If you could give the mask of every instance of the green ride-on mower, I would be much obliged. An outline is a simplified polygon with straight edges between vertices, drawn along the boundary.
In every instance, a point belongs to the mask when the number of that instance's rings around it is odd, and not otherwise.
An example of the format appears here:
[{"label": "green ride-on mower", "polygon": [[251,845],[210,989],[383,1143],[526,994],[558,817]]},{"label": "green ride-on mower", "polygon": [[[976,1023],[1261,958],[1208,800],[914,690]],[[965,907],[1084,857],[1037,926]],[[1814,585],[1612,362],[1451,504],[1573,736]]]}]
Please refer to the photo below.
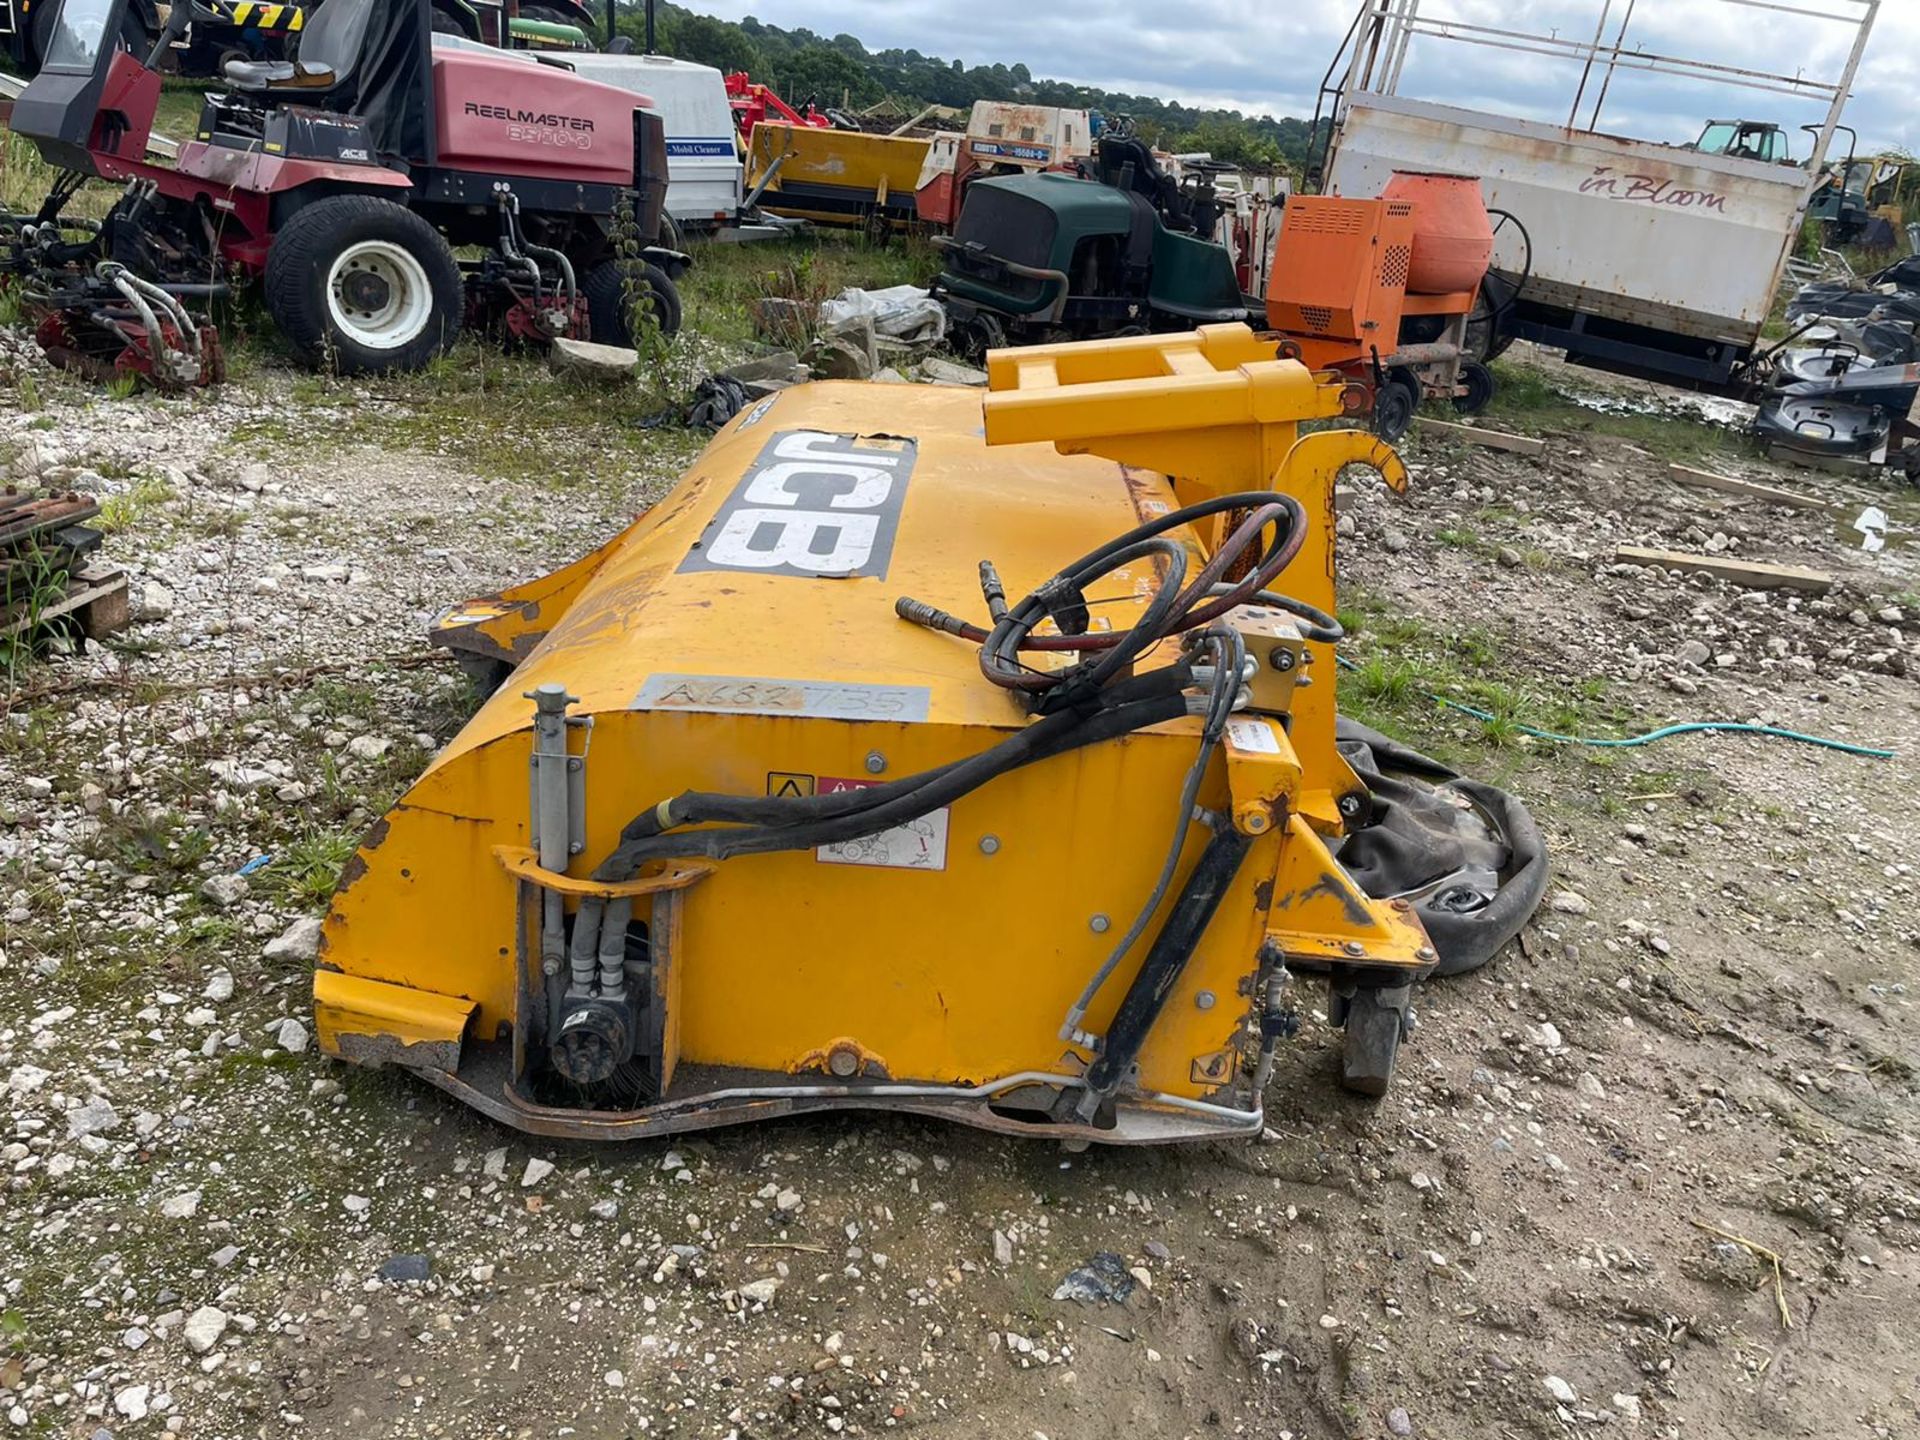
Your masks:
[{"label": "green ride-on mower", "polygon": [[1263,303],[1241,292],[1230,252],[1212,238],[1221,214],[1210,167],[1198,167],[1181,183],[1164,173],[1147,145],[1129,134],[1109,134],[1099,140],[1095,179],[1050,172],[977,179],[968,189],[954,235],[940,239],[945,261],[931,292],[946,305],[958,349],[976,355],[997,346],[1144,334],[1247,319],[1264,313]]},{"label": "green ride-on mower", "polygon": [[[449,348],[465,327],[529,344],[565,337],[629,345],[640,306],[669,334],[681,315],[673,280],[688,257],[656,246],[667,178],[663,121],[643,97],[560,70],[482,51],[432,45],[430,0],[326,0],[305,30],[298,61],[227,63],[227,91],[208,91],[196,134],[169,167],[144,158],[160,94],[159,58],[202,5],[179,0],[151,53],[142,59],[115,45],[130,0],[63,0],[45,64],[14,106],[13,126],[59,174],[35,214],[0,214],[0,273],[36,322],[39,342],[55,361],[102,378],[133,374],[167,390],[213,382],[221,375],[217,333],[188,310],[254,283],[276,325],[306,362],[344,374],[416,369]],[[101,220],[68,214],[74,195],[95,179],[122,187]]]}]

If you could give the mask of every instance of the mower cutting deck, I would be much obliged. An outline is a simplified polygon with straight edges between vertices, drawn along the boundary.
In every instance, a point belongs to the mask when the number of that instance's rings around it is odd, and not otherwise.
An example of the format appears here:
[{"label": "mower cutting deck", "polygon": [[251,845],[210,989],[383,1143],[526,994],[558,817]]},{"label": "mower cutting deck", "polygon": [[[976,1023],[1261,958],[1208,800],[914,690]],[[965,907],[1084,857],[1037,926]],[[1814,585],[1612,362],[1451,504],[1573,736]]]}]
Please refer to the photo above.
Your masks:
[{"label": "mower cutting deck", "polygon": [[1484,914],[1475,961],[1519,928],[1545,881],[1531,833],[1508,842],[1492,810],[1452,797],[1473,839],[1447,855],[1428,830],[1430,875],[1386,859],[1391,894],[1368,895],[1339,856],[1385,817],[1336,741],[1332,484],[1344,464],[1371,464],[1403,486],[1400,461],[1370,434],[1297,428],[1344,413],[1351,397],[1231,324],[1189,335],[994,354],[986,408],[967,390],[830,384],[788,389],[736,417],[666,499],[574,567],[443,615],[434,641],[510,676],[362,844],[326,920],[314,998],[321,1045],[346,1060],[401,1064],[504,1122],[535,1132],[613,1138],[688,1129],[805,1110],[898,1107],[1015,1133],[1128,1143],[1256,1134],[1275,1047],[1298,1028],[1294,972],[1325,972],[1350,1087],[1383,1091],[1422,979],[1447,962],[1426,917]]},{"label": "mower cutting deck", "polygon": [[[687,257],[655,246],[667,177],[663,128],[643,98],[569,73],[479,51],[432,49],[429,0],[328,0],[305,29],[299,62],[231,62],[228,91],[208,93],[197,132],[171,169],[143,159],[160,92],[159,57],[199,8],[179,3],[146,62],[109,45],[129,0],[62,0],[57,44],[14,108],[13,127],[62,173],[36,214],[0,218],[0,269],[18,282],[57,358],[78,357],[88,369],[138,373],[167,389],[210,381],[219,372],[184,305],[226,297],[236,284],[259,280],[267,310],[305,361],[343,373],[416,368],[448,348],[469,323],[533,343],[562,336],[628,344],[635,304],[649,304],[661,330],[675,331],[681,314],[672,279]],[[99,223],[67,215],[70,199],[91,178],[123,184],[122,197]],[[455,247],[476,247],[479,259],[457,260]]]}]

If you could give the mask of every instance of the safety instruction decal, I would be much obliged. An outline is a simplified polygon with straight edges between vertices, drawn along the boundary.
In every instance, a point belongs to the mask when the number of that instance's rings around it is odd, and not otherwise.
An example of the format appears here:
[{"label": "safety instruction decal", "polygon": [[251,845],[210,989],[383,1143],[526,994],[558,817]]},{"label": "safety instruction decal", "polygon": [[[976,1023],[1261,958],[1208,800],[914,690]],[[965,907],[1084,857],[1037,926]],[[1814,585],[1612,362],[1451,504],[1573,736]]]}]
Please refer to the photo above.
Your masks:
[{"label": "safety instruction decal", "polygon": [[[818,861],[825,863],[943,872],[946,867],[949,821],[949,810],[943,807],[884,831],[860,839],[820,846],[815,850]],[[845,790],[865,788],[880,782],[822,776],[817,779],[817,793],[827,794]]]}]

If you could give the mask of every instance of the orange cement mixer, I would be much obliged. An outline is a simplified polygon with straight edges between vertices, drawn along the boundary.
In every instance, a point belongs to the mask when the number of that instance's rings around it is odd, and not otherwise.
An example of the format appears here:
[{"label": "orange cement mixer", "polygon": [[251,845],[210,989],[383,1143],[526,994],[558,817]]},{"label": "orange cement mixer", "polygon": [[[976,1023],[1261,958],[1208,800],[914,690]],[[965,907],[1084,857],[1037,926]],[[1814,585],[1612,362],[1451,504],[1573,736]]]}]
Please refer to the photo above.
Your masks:
[{"label": "orange cement mixer", "polygon": [[1450,399],[1458,413],[1478,414],[1493,397],[1493,377],[1487,366],[1466,353],[1467,326],[1492,257],[1494,236],[1477,177],[1428,172],[1395,172],[1378,198],[1363,200],[1334,196],[1297,196],[1289,200],[1270,272],[1267,296],[1268,323],[1284,349],[1317,371],[1336,370],[1370,388],[1375,429],[1390,440],[1405,432],[1420,401],[1429,397]]}]

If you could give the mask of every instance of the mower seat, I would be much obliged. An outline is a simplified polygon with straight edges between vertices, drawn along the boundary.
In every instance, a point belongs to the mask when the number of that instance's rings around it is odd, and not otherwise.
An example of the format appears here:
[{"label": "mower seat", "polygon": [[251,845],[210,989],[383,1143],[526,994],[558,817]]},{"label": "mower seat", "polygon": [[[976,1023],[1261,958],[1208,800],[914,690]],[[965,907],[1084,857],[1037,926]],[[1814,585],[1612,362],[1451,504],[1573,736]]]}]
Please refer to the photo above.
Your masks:
[{"label": "mower seat", "polygon": [[339,78],[330,66],[308,62],[234,60],[227,61],[223,68],[223,76],[238,90],[248,93],[259,93],[271,90],[331,90]]},{"label": "mower seat", "polygon": [[396,0],[331,0],[315,10],[299,41],[299,59],[292,61],[230,61],[221,68],[224,78],[242,93],[264,96],[269,104],[283,97],[342,111],[353,104],[366,49],[379,33],[371,23],[377,14]]}]

